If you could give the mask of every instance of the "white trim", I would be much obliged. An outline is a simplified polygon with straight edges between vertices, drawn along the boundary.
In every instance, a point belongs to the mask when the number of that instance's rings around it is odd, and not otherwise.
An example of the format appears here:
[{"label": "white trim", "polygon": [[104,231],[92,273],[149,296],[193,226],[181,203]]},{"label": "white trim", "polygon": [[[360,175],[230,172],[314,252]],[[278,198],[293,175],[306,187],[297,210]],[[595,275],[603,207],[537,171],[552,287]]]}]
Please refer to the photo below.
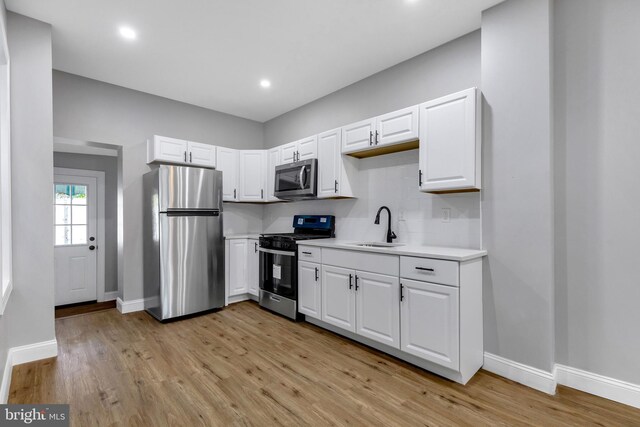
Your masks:
[{"label": "white trim", "polygon": [[[231,296],[228,296],[226,305],[228,305],[252,299],[250,294],[246,293],[244,294],[235,295]],[[257,297],[253,300],[257,301]]]},{"label": "white trim", "polygon": [[123,301],[119,296],[117,299],[117,309],[121,314],[125,314],[133,312],[142,311],[144,310],[144,299],[139,299],[127,301]]},{"label": "white trim", "polygon": [[104,292],[104,297],[102,301],[112,301],[117,299],[118,297],[118,291],[111,291],[107,292]]},{"label": "white trim", "polygon": [[[0,287],[0,317],[2,317],[2,315],[6,306],[13,289],[13,282],[9,281],[4,290],[4,292],[3,293]],[[0,286],[2,286],[1,282]]]},{"label": "white trim", "polygon": [[86,177],[96,178],[97,184],[97,225],[96,223],[97,244],[98,248],[97,253],[96,278],[97,278],[96,287],[96,301],[101,302],[106,301],[105,296],[105,250],[103,250],[105,241],[105,206],[106,202],[105,193],[105,171],[99,171],[54,167],[54,177],[57,175],[64,175]]},{"label": "white trim", "polygon": [[0,404],[7,403],[9,395],[13,367],[20,364],[27,363],[48,358],[57,357],[58,352],[57,339],[16,347],[10,348],[7,353],[7,357],[0,386]]},{"label": "white trim", "polygon": [[640,408],[640,385],[634,384],[563,365],[556,364],[554,371],[557,383],[569,387],[588,393],[608,399],[638,408]]},{"label": "white trim", "polygon": [[483,369],[548,394],[554,395],[556,388],[556,381],[553,373],[545,371],[513,361],[504,358],[490,353],[484,352],[484,364]]},{"label": "white trim", "polygon": [[8,401],[9,394],[12,375],[12,370],[11,353],[9,349],[7,356],[6,362],[4,367],[2,379],[0,385],[0,404],[6,404]]}]

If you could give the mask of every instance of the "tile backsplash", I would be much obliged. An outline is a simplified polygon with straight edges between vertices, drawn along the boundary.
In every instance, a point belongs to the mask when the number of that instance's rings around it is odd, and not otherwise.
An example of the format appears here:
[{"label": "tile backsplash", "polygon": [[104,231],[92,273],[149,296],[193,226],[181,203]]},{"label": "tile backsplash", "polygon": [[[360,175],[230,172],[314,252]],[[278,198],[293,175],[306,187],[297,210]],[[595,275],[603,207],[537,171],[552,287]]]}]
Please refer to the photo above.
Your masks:
[{"label": "tile backsplash", "polygon": [[[397,242],[420,245],[448,246],[472,248],[481,248],[480,193],[465,193],[446,195],[435,195],[420,192],[417,187],[418,163],[418,150],[404,152],[357,160],[358,170],[359,188],[356,199],[326,200],[303,201],[265,205],[262,219],[264,232],[290,232],[292,228],[292,217],[296,214],[331,214],[336,216],[336,237],[343,239],[385,241],[387,222],[386,212],[381,213],[380,225],[374,225],[375,215],[379,207],[384,205],[390,208],[392,215],[392,229],[398,236]],[[443,208],[451,210],[448,222],[443,222]]]}]

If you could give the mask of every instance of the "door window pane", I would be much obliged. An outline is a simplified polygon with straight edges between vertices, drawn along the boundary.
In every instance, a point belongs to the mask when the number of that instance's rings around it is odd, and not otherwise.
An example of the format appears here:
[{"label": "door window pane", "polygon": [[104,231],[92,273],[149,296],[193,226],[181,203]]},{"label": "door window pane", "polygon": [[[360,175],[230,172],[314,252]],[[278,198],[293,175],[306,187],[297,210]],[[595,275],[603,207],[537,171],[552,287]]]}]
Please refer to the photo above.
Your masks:
[{"label": "door window pane", "polygon": [[86,244],[87,242],[87,226],[85,225],[74,225],[70,228],[72,228],[72,244],[76,245],[77,244]]},{"label": "door window pane", "polygon": [[54,203],[59,204],[71,204],[71,199],[70,195],[71,193],[71,186],[66,184],[55,184],[54,189]]},{"label": "door window pane", "polygon": [[87,206],[72,206],[72,224],[75,225],[86,225],[87,223]]},{"label": "door window pane", "polygon": [[55,245],[71,245],[71,226],[55,226]]},{"label": "door window pane", "polygon": [[77,205],[86,205],[87,203],[87,187],[84,185],[74,185],[73,187],[72,198],[72,204]]},{"label": "door window pane", "polygon": [[59,225],[66,224],[71,224],[71,207],[63,205],[55,205],[55,224]]}]

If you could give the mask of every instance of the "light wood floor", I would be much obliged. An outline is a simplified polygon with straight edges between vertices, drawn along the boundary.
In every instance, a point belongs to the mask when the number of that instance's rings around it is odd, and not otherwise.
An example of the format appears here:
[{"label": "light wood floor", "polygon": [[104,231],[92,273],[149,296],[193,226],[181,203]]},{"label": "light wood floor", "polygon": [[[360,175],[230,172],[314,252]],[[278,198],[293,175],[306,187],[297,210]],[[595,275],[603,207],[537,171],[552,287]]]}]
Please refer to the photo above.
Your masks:
[{"label": "light wood floor", "polygon": [[294,323],[261,310],[254,303],[247,302],[234,305],[216,313],[162,325],[143,312],[121,316],[115,309],[56,320],[56,328],[59,346],[59,357],[14,367],[10,403],[70,403],[72,425],[190,426],[203,425],[382,425],[386,426],[517,425],[609,425],[613,426],[640,425],[640,410],[560,386],[556,396],[549,396],[481,370],[466,387],[456,384],[306,323]]}]

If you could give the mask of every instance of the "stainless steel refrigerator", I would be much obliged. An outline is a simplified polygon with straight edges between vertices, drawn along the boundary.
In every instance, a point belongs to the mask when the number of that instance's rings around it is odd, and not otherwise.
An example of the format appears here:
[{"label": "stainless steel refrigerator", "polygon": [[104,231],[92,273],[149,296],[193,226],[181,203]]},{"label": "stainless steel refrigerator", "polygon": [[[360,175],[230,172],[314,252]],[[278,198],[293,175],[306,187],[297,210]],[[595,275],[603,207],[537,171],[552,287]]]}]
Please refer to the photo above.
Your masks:
[{"label": "stainless steel refrigerator", "polygon": [[144,277],[144,309],[160,321],[196,313],[225,306],[225,267],[222,201],[222,172],[208,169],[180,166],[162,165],[158,168],[144,175],[144,221],[143,225]]}]

